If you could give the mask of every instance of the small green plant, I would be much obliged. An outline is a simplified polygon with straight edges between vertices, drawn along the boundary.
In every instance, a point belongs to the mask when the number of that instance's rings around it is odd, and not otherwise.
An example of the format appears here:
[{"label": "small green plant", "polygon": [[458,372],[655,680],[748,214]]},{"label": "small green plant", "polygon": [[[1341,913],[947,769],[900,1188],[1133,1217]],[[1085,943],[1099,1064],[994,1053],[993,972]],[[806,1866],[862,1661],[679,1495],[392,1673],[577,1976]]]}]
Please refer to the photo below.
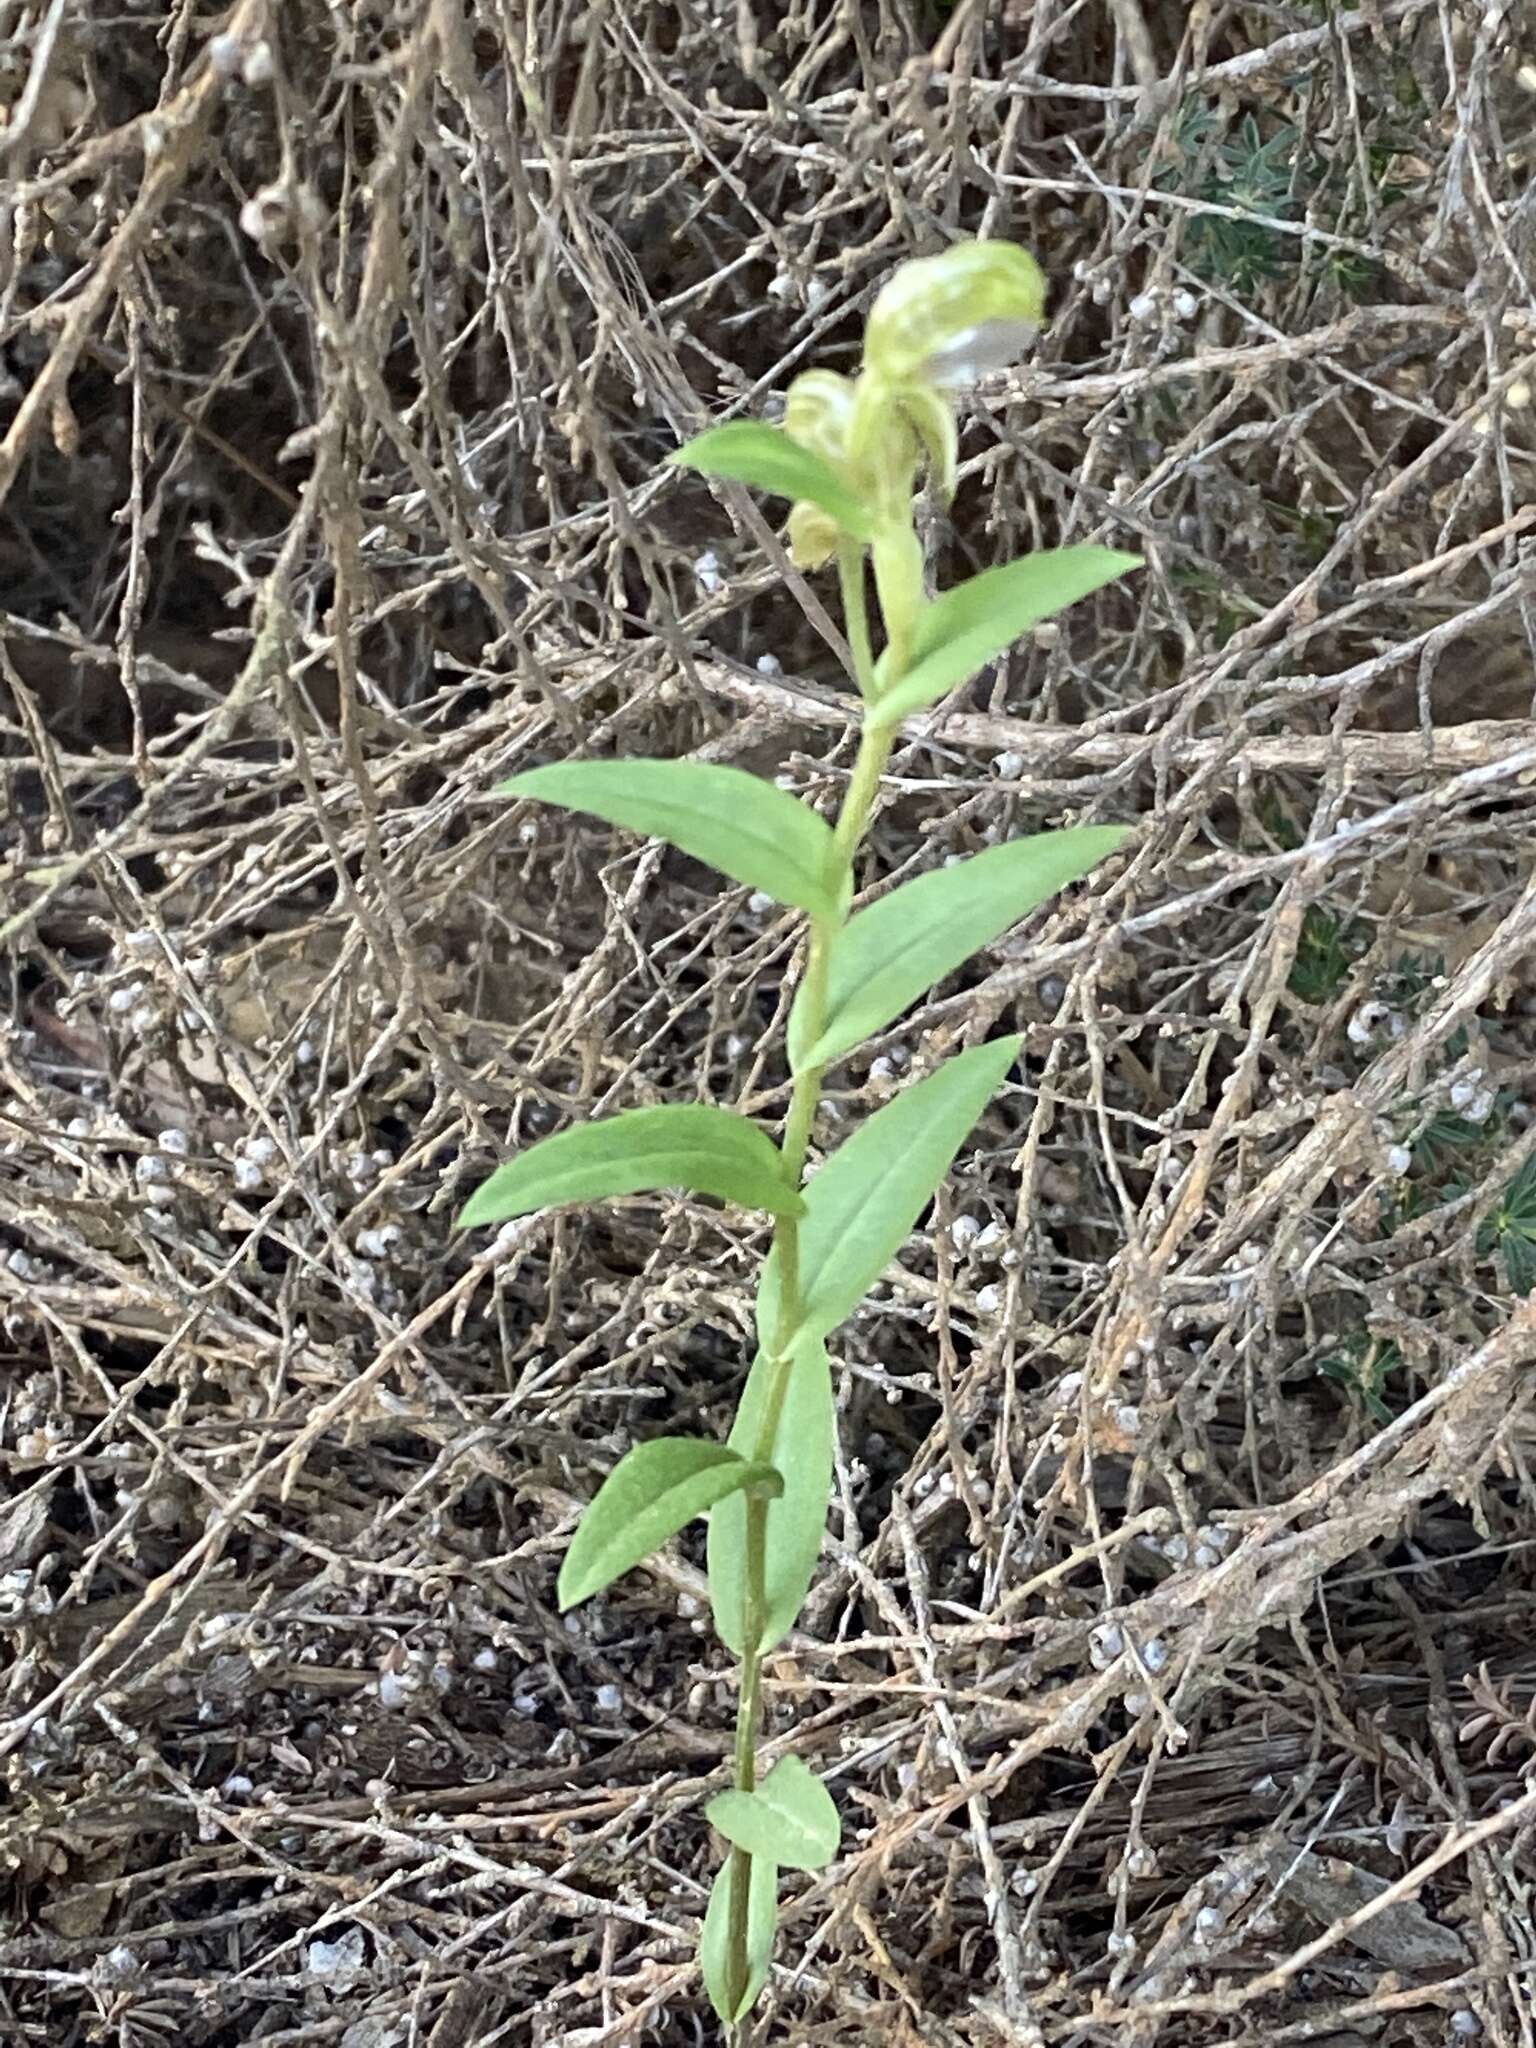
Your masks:
[{"label": "small green plant", "polygon": [[[1475,1154],[1497,1140],[1503,1117],[1477,1122],[1449,1108],[1440,1108],[1416,1119],[1404,1133],[1411,1151],[1414,1170],[1430,1176],[1459,1171],[1464,1177],[1469,1153]],[[1437,1193],[1437,1199],[1447,1199],[1461,1190],[1459,1180]]]},{"label": "small green plant", "polygon": [[1355,925],[1343,923],[1337,915],[1317,905],[1309,905],[1304,914],[1288,985],[1291,992],[1309,1004],[1322,1005],[1337,995],[1347,981],[1356,958],[1363,947],[1364,936]]},{"label": "small green plant", "polygon": [[1384,1397],[1383,1388],[1388,1375],[1400,1368],[1403,1363],[1399,1346],[1393,1341],[1380,1339],[1361,1329],[1350,1333],[1342,1342],[1338,1351],[1322,1359],[1317,1366],[1318,1373],[1345,1387],[1378,1423],[1392,1421],[1392,1411]]},{"label": "small green plant", "polygon": [[[1043,315],[1044,279],[1032,257],[1012,245],[977,242],[902,266],[874,300],[858,378],[810,370],[790,386],[783,426],[743,421],[711,428],[670,458],[683,467],[789,498],[789,549],[802,570],[836,562],[863,719],[857,758],[835,823],[775,786],[734,768],[688,760],[580,760],[536,768],[499,786],[505,795],[557,804],[668,842],[804,914],[808,938],[786,1037],[792,1092],[780,1138],[722,1106],[651,1107],[576,1126],[534,1145],[494,1171],[461,1213],[463,1225],[496,1224],[541,1208],[677,1186],[769,1214],[773,1233],[756,1296],[757,1351],[726,1443],[670,1435],[639,1444],[621,1459],[586,1510],[558,1575],[562,1610],[599,1592],[703,1513],[708,1515],[708,1571],[715,1630],[741,1665],[733,1782],[706,1810],[729,1848],[702,1924],[701,1963],[709,1998],[734,2039],[770,1970],[779,1871],[820,1869],[837,1852],[839,1817],[824,1784],[792,1755],[758,1778],[757,1751],[763,1659],[792,1627],[813,1578],[830,1498],[835,1422],[827,1342],[895,1256],[1020,1047],[1013,1035],[971,1046],[885,1104],[807,1174],[824,1075],[970,956],[1121,843],[1122,827],[1087,826],[1014,841],[912,880],[852,915],[856,857],[899,724],[966,683],[1037,622],[1138,565],[1136,557],[1082,544],[990,569],[930,601],[912,506],[921,472],[948,495],[957,475],[953,391],[1017,354]],[[870,568],[884,636],[875,656],[866,602]]]},{"label": "small green plant", "polygon": [[1510,1292],[1524,1297],[1536,1289],[1536,1158],[1528,1160],[1510,1182],[1490,1215],[1484,1219],[1478,1234],[1477,1248],[1484,1256],[1498,1252]]},{"label": "small green plant", "polygon": [[[1172,138],[1174,162],[1156,178],[1161,189],[1182,192],[1197,202],[1184,231],[1183,250],[1191,270],[1245,295],[1265,281],[1289,277],[1306,265],[1339,296],[1357,300],[1374,297],[1383,285],[1383,266],[1357,238],[1368,231],[1374,210],[1392,206],[1405,195],[1393,178],[1403,158],[1413,158],[1417,146],[1411,134],[1386,134],[1367,144],[1363,158],[1347,149],[1331,157],[1309,144],[1294,122],[1270,122],[1268,134],[1251,111],[1232,121],[1213,103],[1193,99],[1185,103]],[[1305,218],[1328,224],[1330,235],[1314,248],[1287,227]]]},{"label": "small green plant", "polygon": [[1245,293],[1264,280],[1275,276],[1297,260],[1290,238],[1266,224],[1266,220],[1290,220],[1294,214],[1299,136],[1296,127],[1284,122],[1266,140],[1253,114],[1245,114],[1229,132],[1217,136],[1220,117],[1212,106],[1194,102],[1185,109],[1174,138],[1182,160],[1206,165],[1205,175],[1192,196],[1232,212],[1194,214],[1186,230],[1184,248],[1193,270]]},{"label": "small green plant", "polygon": [[1262,498],[1263,508],[1275,523],[1294,537],[1300,558],[1307,567],[1314,567],[1325,558],[1335,540],[1340,524],[1339,515],[1313,507],[1304,511],[1273,498]]}]

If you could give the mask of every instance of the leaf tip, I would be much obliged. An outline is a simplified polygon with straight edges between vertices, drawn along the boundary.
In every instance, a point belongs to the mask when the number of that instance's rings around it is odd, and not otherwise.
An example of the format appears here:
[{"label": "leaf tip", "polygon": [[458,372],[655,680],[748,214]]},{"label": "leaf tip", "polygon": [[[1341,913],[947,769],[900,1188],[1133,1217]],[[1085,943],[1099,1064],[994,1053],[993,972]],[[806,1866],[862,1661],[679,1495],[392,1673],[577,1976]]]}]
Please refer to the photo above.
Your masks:
[{"label": "leaf tip", "polygon": [[774,1466],[766,1463],[748,1463],[746,1469],[752,1476],[743,1482],[743,1491],[770,1500],[781,1498],[784,1490],[783,1474]]},{"label": "leaf tip", "polygon": [[510,1207],[496,1196],[494,1189],[496,1175],[492,1174],[466,1201],[456,1216],[454,1227],[460,1230],[478,1228],[511,1220],[519,1212],[515,1206]]},{"label": "leaf tip", "polygon": [[1024,1040],[1024,1033],[1012,1033],[986,1043],[990,1049],[994,1050],[1000,1075],[1005,1075],[1021,1056]]},{"label": "leaf tip", "polygon": [[587,1596],[586,1592],[574,1584],[565,1566],[563,1566],[557,1580],[556,1595],[557,1611],[563,1615],[582,1602]]}]

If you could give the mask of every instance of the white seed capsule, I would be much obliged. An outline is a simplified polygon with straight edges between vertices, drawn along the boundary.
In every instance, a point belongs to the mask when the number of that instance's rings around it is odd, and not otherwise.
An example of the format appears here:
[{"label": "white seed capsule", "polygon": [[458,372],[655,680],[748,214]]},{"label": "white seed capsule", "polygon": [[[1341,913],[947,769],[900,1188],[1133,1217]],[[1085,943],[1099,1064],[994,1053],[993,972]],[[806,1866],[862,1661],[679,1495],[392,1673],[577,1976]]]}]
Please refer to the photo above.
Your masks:
[{"label": "white seed capsule", "polygon": [[1107,1670],[1123,1653],[1125,1641],[1122,1629],[1114,1623],[1106,1622],[1098,1625],[1090,1634],[1089,1643],[1090,1662],[1096,1670]]}]

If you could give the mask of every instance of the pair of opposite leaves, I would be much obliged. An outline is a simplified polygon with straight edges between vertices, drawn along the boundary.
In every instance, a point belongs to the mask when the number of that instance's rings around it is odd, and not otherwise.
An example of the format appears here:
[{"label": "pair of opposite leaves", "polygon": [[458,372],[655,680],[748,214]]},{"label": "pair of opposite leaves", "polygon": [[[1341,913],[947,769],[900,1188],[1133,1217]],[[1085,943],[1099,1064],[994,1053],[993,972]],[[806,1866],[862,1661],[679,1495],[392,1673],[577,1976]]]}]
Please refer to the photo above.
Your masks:
[{"label": "pair of opposite leaves", "polygon": [[[706,1807],[707,1818],[732,1846],[746,1852],[747,1865],[733,1855],[722,1868],[712,1890],[704,1920],[700,1945],[700,1965],[715,2008],[727,2021],[741,2018],[752,2007],[767,1975],[776,1927],[778,1875],[781,1866],[810,1871],[822,1869],[836,1853],[841,1830],[837,1809],[823,1782],[793,1753],[781,1758],[752,1792],[730,1790],[717,1795]],[[746,1920],[745,1982],[731,1983],[733,1957],[730,1933],[735,1886],[744,1880],[749,1887]]]}]

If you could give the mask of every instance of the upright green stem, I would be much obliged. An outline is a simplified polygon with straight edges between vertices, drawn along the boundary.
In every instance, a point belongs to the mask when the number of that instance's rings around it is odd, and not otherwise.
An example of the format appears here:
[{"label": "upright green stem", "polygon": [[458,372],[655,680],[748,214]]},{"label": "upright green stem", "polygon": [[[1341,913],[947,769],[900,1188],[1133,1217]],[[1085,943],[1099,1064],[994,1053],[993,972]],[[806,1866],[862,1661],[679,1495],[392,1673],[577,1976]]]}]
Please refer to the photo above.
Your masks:
[{"label": "upright green stem", "polygon": [[[819,1102],[822,1069],[805,1069],[795,1076],[782,1144],[788,1176],[798,1182],[802,1178],[811,1129]],[[829,951],[837,927],[827,920],[812,923],[808,943],[803,1000],[808,1031],[819,1035],[824,1025]],[[781,1273],[782,1337],[795,1327],[790,1315],[798,1310],[798,1226],[793,1218],[780,1218],[775,1224],[775,1244],[779,1252]],[[793,1301],[789,1284],[791,1263],[796,1267]],[[840,852],[834,837],[834,859]],[[843,861],[839,872],[847,872]]]},{"label": "upright green stem", "polygon": [[[761,1642],[765,1631],[767,1499],[751,1494],[745,1512],[745,1632],[739,1683],[733,1774],[735,1789],[750,1793],[756,1785],[756,1750],[761,1702]],[[748,1453],[755,1462],[770,1460],[789,1386],[794,1335],[801,1322],[801,1277],[798,1223],[783,1216],[775,1223],[774,1244],[779,1276],[779,1323],[772,1335],[768,1384],[757,1436]],[[893,726],[872,719],[863,727],[855,763],[833,832],[833,890],[839,902],[851,899],[854,856],[868,824],[894,736]],[[845,542],[838,555],[843,604],[858,684],[867,704],[873,704],[875,687],[866,605],[862,550]],[[795,1075],[781,1148],[791,1177],[798,1181],[803,1175],[812,1130],[820,1100],[824,1068],[808,1068]],[[813,919],[809,934],[802,1002],[808,1044],[821,1037],[825,1022],[830,950],[844,915],[836,920]],[[731,1850],[730,1976],[739,1997],[749,1979],[748,1909],[752,1872],[751,1854],[735,1846]]]}]

